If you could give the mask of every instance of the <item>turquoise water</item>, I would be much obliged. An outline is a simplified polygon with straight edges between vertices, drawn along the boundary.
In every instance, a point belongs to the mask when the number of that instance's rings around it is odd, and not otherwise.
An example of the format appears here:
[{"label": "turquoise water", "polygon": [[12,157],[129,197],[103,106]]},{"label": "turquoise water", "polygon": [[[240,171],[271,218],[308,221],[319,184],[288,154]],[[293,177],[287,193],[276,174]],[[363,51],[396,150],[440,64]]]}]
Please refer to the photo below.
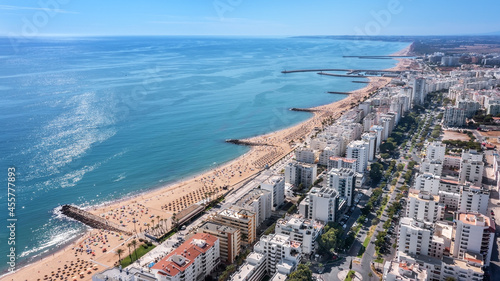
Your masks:
[{"label": "turquoise water", "polygon": [[[311,107],[340,100],[345,96],[328,94],[327,91],[351,91],[365,85],[352,83],[350,79],[322,76],[312,73],[280,74],[286,69],[323,68],[349,68],[382,69],[394,66],[396,61],[345,58],[341,55],[386,55],[406,47],[409,43],[290,38],[143,37],[119,37],[115,38],[67,38],[26,40],[14,49],[8,38],[0,38],[0,129],[0,160],[4,176],[1,181],[7,186],[7,168],[13,166],[17,169],[16,244],[19,261],[25,262],[56,249],[83,232],[84,226],[61,217],[54,211],[60,204],[93,205],[131,195],[171,183],[232,159],[246,152],[247,148],[224,143],[224,139],[250,137],[290,126],[310,117],[309,113],[288,111],[292,107]],[[7,209],[7,192],[1,192],[0,207]],[[4,254],[0,258],[0,269],[5,270],[7,259]],[[7,253],[7,241],[0,241],[0,252]],[[8,237],[6,227],[0,227],[0,237]],[[8,212],[1,212],[1,221],[6,221]]]}]

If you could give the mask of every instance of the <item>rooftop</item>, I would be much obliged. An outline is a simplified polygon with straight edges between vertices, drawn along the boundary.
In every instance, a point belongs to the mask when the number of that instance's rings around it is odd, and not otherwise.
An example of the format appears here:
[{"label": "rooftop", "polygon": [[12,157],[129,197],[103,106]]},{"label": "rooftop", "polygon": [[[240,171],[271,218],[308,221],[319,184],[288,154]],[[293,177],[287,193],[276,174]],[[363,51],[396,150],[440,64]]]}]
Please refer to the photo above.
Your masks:
[{"label": "rooftop", "polygon": [[458,218],[460,221],[466,224],[478,226],[490,227],[492,226],[492,222],[490,218],[482,214],[476,213],[459,213]]},{"label": "rooftop", "polygon": [[159,273],[163,275],[174,276],[180,272],[185,270],[193,263],[192,261],[201,254],[206,252],[215,245],[218,238],[209,234],[201,233],[197,233],[174,250],[166,256],[160,261],[153,265],[152,270],[159,270]]},{"label": "rooftop", "polygon": [[240,230],[237,229],[229,226],[224,225],[214,222],[209,221],[207,222],[206,222],[198,228],[201,230],[205,229],[205,230],[221,232],[228,233],[234,233]]}]

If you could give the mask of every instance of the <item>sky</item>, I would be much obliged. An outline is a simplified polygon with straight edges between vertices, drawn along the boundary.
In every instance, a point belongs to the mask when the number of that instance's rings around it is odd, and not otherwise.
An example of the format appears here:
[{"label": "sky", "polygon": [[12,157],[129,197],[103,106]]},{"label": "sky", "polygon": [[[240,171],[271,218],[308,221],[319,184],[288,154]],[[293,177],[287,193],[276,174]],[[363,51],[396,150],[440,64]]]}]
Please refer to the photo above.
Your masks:
[{"label": "sky", "polygon": [[184,0],[150,0],[146,1],[90,0],[0,0],[0,36],[102,36],[113,35],[117,36],[130,35],[220,35],[265,36],[328,35],[454,35],[496,33],[500,33],[500,20],[498,14],[500,10],[500,1],[496,0],[473,1],[405,0],[352,0],[348,1],[332,0]]}]

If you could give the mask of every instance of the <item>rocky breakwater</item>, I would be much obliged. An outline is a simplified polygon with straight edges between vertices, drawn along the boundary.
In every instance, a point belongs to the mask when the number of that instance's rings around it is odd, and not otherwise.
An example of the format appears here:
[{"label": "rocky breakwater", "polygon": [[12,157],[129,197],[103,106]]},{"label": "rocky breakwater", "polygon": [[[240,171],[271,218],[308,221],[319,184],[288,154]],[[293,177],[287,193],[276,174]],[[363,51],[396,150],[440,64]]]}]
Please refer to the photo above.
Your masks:
[{"label": "rocky breakwater", "polygon": [[133,234],[120,226],[105,219],[90,213],[75,206],[67,205],[63,205],[61,209],[62,214],[66,216],[81,222],[93,228],[98,229],[103,229],[112,231],[119,232],[129,235]]}]

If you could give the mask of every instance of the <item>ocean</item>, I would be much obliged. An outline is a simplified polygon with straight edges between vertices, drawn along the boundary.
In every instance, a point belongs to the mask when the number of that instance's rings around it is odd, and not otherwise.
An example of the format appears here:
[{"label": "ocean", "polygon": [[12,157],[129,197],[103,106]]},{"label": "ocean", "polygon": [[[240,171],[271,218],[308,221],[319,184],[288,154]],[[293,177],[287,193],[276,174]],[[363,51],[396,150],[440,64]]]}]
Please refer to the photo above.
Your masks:
[{"label": "ocean", "polygon": [[[0,195],[0,219],[5,225],[0,228],[0,237],[8,237],[7,184],[9,167],[15,167],[16,228],[15,237],[18,265],[51,253],[82,234],[87,227],[63,217],[55,211],[62,204],[85,206],[100,204],[170,184],[231,160],[245,153],[249,148],[225,143],[224,139],[250,137],[291,126],[309,118],[311,113],[288,111],[292,107],[311,107],[338,101],[346,96],[325,93],[329,91],[347,92],[365,86],[345,78],[321,76],[313,72],[307,73],[281,74],[282,70],[315,68],[382,69],[395,66],[396,60],[343,58],[342,55],[387,55],[406,47],[409,43],[370,41],[352,41],[305,38],[193,37],[102,37],[22,39],[13,46],[10,38],[0,38],[0,160],[4,190]],[[0,270],[6,270],[8,258],[4,254],[0,258]],[[0,253],[8,253],[7,238],[0,242]]]}]

